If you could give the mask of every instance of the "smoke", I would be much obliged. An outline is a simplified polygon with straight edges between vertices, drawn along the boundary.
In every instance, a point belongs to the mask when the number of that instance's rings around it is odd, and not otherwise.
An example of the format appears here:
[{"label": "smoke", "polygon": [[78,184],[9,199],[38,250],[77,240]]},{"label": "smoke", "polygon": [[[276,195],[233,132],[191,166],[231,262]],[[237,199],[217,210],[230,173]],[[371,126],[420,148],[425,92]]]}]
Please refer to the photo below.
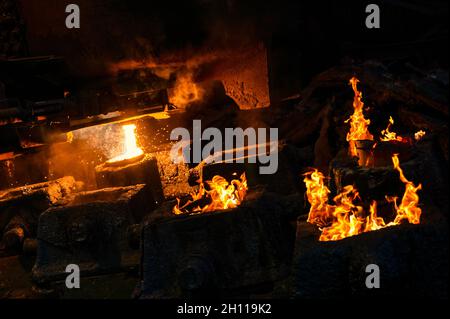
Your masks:
[{"label": "smoke", "polygon": [[193,80],[193,73],[189,70],[179,74],[175,83],[174,89],[170,95],[169,99],[171,103],[180,108],[185,108],[188,104],[196,101],[202,98],[203,91]]}]

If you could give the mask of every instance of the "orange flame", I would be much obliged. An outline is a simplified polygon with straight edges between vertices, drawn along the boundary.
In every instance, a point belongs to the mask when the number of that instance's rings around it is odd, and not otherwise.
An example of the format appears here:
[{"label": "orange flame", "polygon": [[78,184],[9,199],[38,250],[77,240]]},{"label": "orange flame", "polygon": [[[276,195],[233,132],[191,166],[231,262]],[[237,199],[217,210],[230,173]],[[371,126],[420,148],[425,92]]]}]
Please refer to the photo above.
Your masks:
[{"label": "orange flame", "polygon": [[417,191],[422,189],[422,185],[420,184],[416,186],[404,176],[403,172],[399,164],[399,160],[397,155],[394,155],[392,159],[393,160],[394,168],[399,172],[400,176],[400,180],[405,184],[406,188],[401,201],[400,206],[398,206],[395,197],[394,201],[397,213],[394,223],[400,223],[403,219],[407,219],[409,223],[416,224],[420,223],[421,210],[418,206],[419,201],[419,197]]},{"label": "orange flame", "polygon": [[355,77],[350,78],[350,83],[354,92],[354,99],[353,103],[354,113],[344,122],[346,123],[350,122],[350,129],[347,134],[346,139],[349,143],[350,149],[350,154],[353,156],[357,156],[357,151],[355,143],[356,140],[373,140],[373,136],[369,132],[368,128],[370,124],[370,119],[365,119],[363,111],[364,107],[364,103],[362,101],[362,92],[358,91],[357,84],[360,81]]},{"label": "orange flame", "polygon": [[319,226],[322,232],[319,241],[333,241],[390,226],[398,225],[404,220],[414,224],[420,223],[421,210],[418,206],[419,202],[417,191],[421,189],[421,185],[416,186],[405,177],[399,163],[397,155],[393,155],[392,160],[395,168],[399,173],[400,179],[406,186],[401,203],[398,207],[396,198],[386,198],[390,202],[394,202],[396,213],[396,217],[392,222],[386,223],[385,220],[377,215],[377,202],[373,200],[370,205],[369,214],[365,213],[362,205],[358,205],[356,201],[361,201],[357,190],[354,186],[348,185],[333,199],[335,205],[328,204],[328,196],[330,192],[327,186],[324,185],[324,178],[323,174],[315,169],[305,174],[306,193],[308,200],[311,205],[308,218],[308,222]]},{"label": "orange flame", "polygon": [[383,228],[387,226],[383,218],[377,216],[377,203],[376,201],[372,201],[370,205],[370,215],[366,217],[366,224],[364,230],[364,232],[372,231],[377,230]]},{"label": "orange flame", "polygon": [[137,146],[136,136],[135,133],[136,125],[132,124],[122,126],[124,133],[124,149],[125,149],[123,153],[107,161],[107,163],[111,163],[121,161],[132,158],[137,157],[143,154],[143,150]]},{"label": "orange flame", "polygon": [[314,224],[321,226],[325,226],[328,222],[332,215],[332,210],[330,205],[328,205],[328,197],[330,193],[329,189],[324,185],[324,175],[315,168],[314,171],[306,173],[304,181],[306,185],[307,189],[307,199],[311,205],[310,212],[308,218],[308,222]]},{"label": "orange flame", "polygon": [[[230,183],[224,178],[222,176],[216,175],[211,180],[206,182],[211,190],[205,190],[203,182],[200,183],[198,192],[191,194],[191,200],[188,200],[184,205],[180,207],[180,201],[177,197],[177,203],[173,209],[173,214],[194,213],[201,213],[227,209],[235,208],[241,204],[245,197],[248,189],[245,173],[243,173],[239,180],[233,179]],[[189,209],[187,207],[196,201],[206,197],[211,201],[202,208],[198,204],[195,208]]]},{"label": "orange flame", "polygon": [[394,132],[391,132],[390,129],[394,123],[392,116],[390,116],[388,125],[385,130],[382,130],[380,140],[383,141],[397,141],[402,142],[406,141],[403,137],[399,136]]}]

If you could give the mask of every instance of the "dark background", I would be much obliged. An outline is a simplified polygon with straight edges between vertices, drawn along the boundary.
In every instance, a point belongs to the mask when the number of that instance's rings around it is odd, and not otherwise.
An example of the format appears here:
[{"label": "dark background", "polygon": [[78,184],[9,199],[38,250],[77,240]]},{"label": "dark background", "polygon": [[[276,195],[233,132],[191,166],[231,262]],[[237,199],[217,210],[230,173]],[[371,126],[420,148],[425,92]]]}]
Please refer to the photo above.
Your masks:
[{"label": "dark background", "polygon": [[[277,0],[262,1],[214,0],[158,1],[152,0],[76,0],[81,10],[81,29],[65,29],[65,6],[72,2],[60,0],[17,0],[25,34],[26,43],[20,55],[42,55],[53,54],[65,57],[73,74],[84,77],[97,76],[108,72],[108,64],[126,59],[144,59],[150,56],[159,59],[187,58],[203,52],[242,47],[262,40],[268,49],[268,60],[271,89],[280,88],[280,95],[288,95],[307,83],[313,75],[344,60],[378,59],[384,61],[404,59],[424,68],[448,68],[448,3],[443,0],[421,1],[416,0],[342,1],[333,0],[319,1],[299,1]],[[381,13],[381,29],[366,29],[365,24],[365,7],[372,2],[379,5]]]}]

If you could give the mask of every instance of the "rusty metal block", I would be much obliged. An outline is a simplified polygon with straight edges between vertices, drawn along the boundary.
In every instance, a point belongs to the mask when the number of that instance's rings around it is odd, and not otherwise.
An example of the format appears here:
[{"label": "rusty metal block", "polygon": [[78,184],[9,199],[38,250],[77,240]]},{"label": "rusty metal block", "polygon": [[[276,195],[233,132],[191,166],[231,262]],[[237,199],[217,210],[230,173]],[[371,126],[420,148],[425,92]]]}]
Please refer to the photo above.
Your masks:
[{"label": "rusty metal block", "polygon": [[192,187],[188,184],[189,170],[186,164],[173,162],[170,156],[170,150],[161,150],[156,152],[148,153],[140,159],[123,163],[117,165],[105,163],[97,166],[95,170],[98,187],[112,187],[134,185],[139,183],[146,184],[146,189],[156,204],[161,203],[166,200],[170,200],[187,195],[192,191]]},{"label": "rusty metal block", "polygon": [[64,196],[70,194],[74,191],[79,190],[83,187],[82,183],[78,182],[71,176],[67,176],[56,180],[18,187],[0,191],[0,207],[4,207],[12,204],[16,205],[22,202],[27,202],[27,204],[33,204],[39,207],[47,207],[63,199]]},{"label": "rusty metal block", "polygon": [[155,158],[149,154],[146,154],[140,158],[121,161],[116,163],[105,163],[98,165],[95,169],[97,184],[98,188],[128,186],[139,184],[145,184],[145,190],[153,203],[152,206],[155,207],[157,203],[163,201],[163,196],[161,183],[158,170],[157,162]]},{"label": "rusty metal block", "polygon": [[281,217],[279,206],[271,201],[271,197],[266,198],[261,192],[249,194],[242,205],[234,209],[194,215],[172,215],[171,210],[174,203],[168,203],[144,222],[142,242],[143,249],[142,268],[141,298],[185,297],[231,295],[241,289],[275,281],[287,274],[292,246]]},{"label": "rusty metal block", "polygon": [[189,169],[188,165],[183,163],[174,163],[171,158],[170,153],[170,147],[169,150],[161,150],[150,154],[156,159],[160,178],[163,196],[164,200],[171,200],[176,198],[185,196],[193,191],[192,185],[191,187],[188,181],[190,176]]},{"label": "rusty metal block", "polygon": [[5,189],[38,183],[47,179],[49,172],[48,155],[44,150],[39,152],[33,152],[22,154],[13,155],[8,159],[0,159],[0,176],[3,176],[0,180],[0,190]]},{"label": "rusty metal block", "polygon": [[70,200],[75,192],[80,191],[83,187],[83,183],[76,181],[72,176],[68,176],[52,181],[29,185],[6,190],[0,192],[0,236],[9,232],[8,236],[2,240],[7,249],[13,246],[17,249],[26,237],[35,237],[38,219],[40,214],[50,207],[62,205]]},{"label": "rusty metal block", "polygon": [[[330,241],[322,242],[318,241],[319,233],[316,227],[305,222],[298,222],[296,244],[292,270],[292,296],[296,298],[345,298],[356,297],[360,298],[381,297],[433,297],[446,298],[448,294],[448,226],[441,220],[437,219],[432,222],[415,225],[411,224],[389,227],[336,241]],[[366,267],[371,264],[378,265],[380,272],[380,289],[368,289],[365,282],[370,273],[366,272]]]},{"label": "rusty metal block", "polygon": [[130,241],[136,231],[136,226],[148,211],[148,200],[143,184],[133,186],[112,188],[79,193],[68,205],[49,209],[42,214],[39,221],[38,238],[39,242],[36,261],[33,271],[33,279],[39,283],[61,279],[65,274],[65,269],[68,264],[77,264],[80,268],[82,273],[87,275],[101,273],[105,271],[111,272],[135,267],[139,264],[140,252]]}]

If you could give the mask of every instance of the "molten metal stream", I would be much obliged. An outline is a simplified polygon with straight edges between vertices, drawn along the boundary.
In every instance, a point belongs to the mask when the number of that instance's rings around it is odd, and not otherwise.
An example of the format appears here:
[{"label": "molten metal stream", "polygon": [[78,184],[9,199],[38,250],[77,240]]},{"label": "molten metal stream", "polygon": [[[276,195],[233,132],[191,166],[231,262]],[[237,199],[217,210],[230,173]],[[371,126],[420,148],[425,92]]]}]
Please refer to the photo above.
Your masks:
[{"label": "molten metal stream", "polygon": [[143,154],[143,150],[137,146],[135,131],[136,127],[133,123],[128,125],[124,125],[122,128],[124,132],[124,147],[125,151],[121,154],[107,161],[107,163],[112,163],[129,159],[139,156]]}]

